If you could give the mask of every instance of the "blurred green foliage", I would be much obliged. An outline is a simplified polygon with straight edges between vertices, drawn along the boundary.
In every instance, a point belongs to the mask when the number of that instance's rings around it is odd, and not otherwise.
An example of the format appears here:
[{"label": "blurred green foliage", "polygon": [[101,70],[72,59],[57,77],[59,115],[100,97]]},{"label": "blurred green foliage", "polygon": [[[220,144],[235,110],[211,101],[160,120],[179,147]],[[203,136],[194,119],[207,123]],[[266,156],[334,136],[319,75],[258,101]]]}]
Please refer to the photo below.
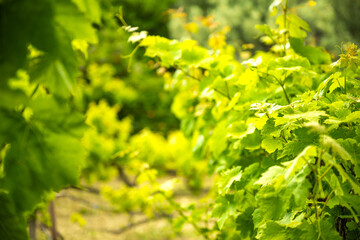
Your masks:
[{"label": "blurred green foliage", "polygon": [[[90,183],[97,181],[106,181],[118,175],[125,185],[121,191],[124,193],[122,202],[115,201],[118,208],[122,208],[119,204],[125,206],[127,201],[133,202],[133,209],[144,203],[144,199],[137,203],[130,199],[124,198],[133,192],[141,195],[154,193],[145,190],[135,181],[144,170],[161,177],[168,173],[174,174],[185,177],[188,186],[193,190],[199,190],[202,184],[201,179],[205,175],[204,161],[192,162],[191,149],[189,142],[178,130],[180,122],[170,113],[174,92],[169,91],[164,88],[164,79],[160,70],[154,71],[157,66],[154,61],[143,57],[143,50],[134,51],[135,46],[127,41],[131,34],[123,27],[130,26],[134,27],[138,24],[146,25],[149,31],[157,26],[162,25],[166,28],[166,10],[170,2],[163,2],[158,6],[152,2],[145,4],[145,9],[139,9],[139,3],[132,1],[113,1],[111,7],[104,11],[101,23],[98,27],[99,44],[90,46],[87,58],[83,62],[78,76],[79,80],[79,91],[82,97],[78,104],[85,110],[87,118],[86,123],[91,127],[84,135],[83,142],[88,153],[82,176]],[[159,187],[156,178],[149,183],[155,190]],[[145,23],[144,13],[149,14],[151,21]],[[162,28],[158,28],[156,33],[160,34]],[[141,30],[145,29],[140,25]],[[109,187],[106,192],[110,192]]]},{"label": "blurred green foliage", "polygon": [[[162,1],[118,0],[99,1],[95,0],[52,0],[22,1],[1,0],[0,5],[1,51],[0,62],[0,134],[0,203],[6,207],[0,212],[0,230],[9,229],[10,234],[0,232],[0,238],[26,239],[25,222],[28,215],[41,202],[45,192],[59,190],[65,186],[77,184],[81,165],[82,177],[90,183],[97,181],[106,181],[116,176],[124,182],[119,189],[104,188],[101,193],[120,211],[141,211],[149,217],[176,210],[182,214],[183,208],[174,202],[172,198],[175,182],[181,178],[194,193],[202,189],[203,179],[207,172],[219,172],[234,165],[238,161],[236,153],[233,160],[221,157],[227,150],[226,131],[231,130],[224,121],[220,122],[226,100],[215,106],[213,101],[204,101],[206,91],[199,101],[196,96],[212,81],[214,89],[221,93],[229,91],[228,85],[222,86],[222,78],[232,83],[234,74],[242,73],[243,69],[233,56],[234,48],[225,44],[226,36],[240,50],[246,42],[260,43],[254,38],[260,34],[253,25],[274,21],[266,16],[270,0],[239,1],[229,0],[220,1],[210,0],[166,0]],[[305,1],[291,1],[293,9],[309,22],[315,34],[306,41],[332,49],[342,41],[353,41],[359,38],[358,26],[360,3],[349,0],[337,1],[318,0],[315,5]],[[121,27],[127,24],[115,14],[122,9],[121,15],[129,25],[145,30],[150,34],[166,36],[170,33],[177,38],[193,37],[212,49],[212,53],[220,51],[224,54],[215,65],[205,66],[214,71],[205,76],[203,69],[196,69],[209,55],[207,49],[198,47],[195,41],[186,41],[176,46],[166,39],[158,37],[154,38],[161,43],[146,52],[148,56],[161,58],[161,63],[143,57],[144,50],[135,51],[136,45],[128,42],[130,34]],[[304,47],[302,40],[290,39],[291,48],[313,64],[328,63],[330,58],[319,48]],[[177,66],[166,69],[179,59],[194,76],[206,77],[206,81],[198,86],[183,80],[189,76],[180,69],[172,76]],[[234,181],[238,181],[240,169],[234,168],[222,176],[221,186],[226,193]],[[254,137],[240,141],[249,150],[261,147],[258,134]],[[180,219],[179,223],[189,222],[193,224],[202,218],[193,205],[186,208],[193,214],[187,219]],[[270,154],[279,148],[279,142],[265,141],[263,146]],[[300,81],[296,77],[294,81],[298,89],[290,89],[293,95],[308,83],[309,77]],[[172,19],[169,23],[169,6],[174,7],[184,6],[184,10],[172,11]],[[255,74],[244,70],[243,79],[251,79]],[[226,205],[228,200],[219,198],[216,206]],[[303,31],[299,28],[289,34],[301,35]],[[213,156],[204,158],[209,146]],[[239,98],[231,102],[229,110],[234,107]],[[230,88],[232,96],[239,89]],[[173,179],[161,183],[165,176]],[[332,92],[341,86],[332,85]],[[244,126],[242,122],[237,126],[241,131]],[[274,99],[279,98],[279,92],[275,92]],[[230,33],[225,26],[233,28]],[[270,56],[263,53],[264,59]],[[244,100],[248,97],[244,91]],[[206,159],[210,162],[208,169]]]},{"label": "blurred green foliage", "polygon": [[172,97],[163,89],[163,80],[149,67],[148,60],[141,57],[142,51],[137,52],[129,58],[125,56],[131,53],[135,46],[127,42],[130,34],[121,28],[123,25],[119,19],[115,17],[115,14],[121,6],[123,10],[123,16],[128,24],[134,27],[139,25],[143,29],[151,31],[155,34],[166,34],[166,31],[161,30],[158,26],[163,26],[166,30],[166,10],[170,1],[161,2],[160,6],[153,3],[152,1],[146,2],[144,8],[139,8],[139,3],[132,1],[112,1],[110,7],[106,7],[98,32],[100,44],[91,46],[90,47],[87,60],[83,63],[81,79],[85,89],[84,94],[84,104],[87,105],[92,101],[99,102],[99,100],[104,99],[111,105],[118,104],[121,106],[118,113],[119,119],[132,116],[133,124],[133,128],[135,133],[146,127],[152,130],[166,132],[175,128],[178,124],[177,120],[172,116],[168,114]]},{"label": "blurred green foliage", "polygon": [[44,198],[47,193],[53,191],[58,191],[67,186],[77,184],[80,176],[80,169],[84,162],[85,152],[80,140],[87,128],[84,122],[84,116],[74,103],[77,99],[76,89],[77,85],[75,76],[79,67],[77,56],[78,49],[85,54],[87,44],[96,44],[98,40],[96,30],[92,27],[91,22],[99,21],[99,18],[93,19],[87,14],[86,8],[95,15],[100,13],[97,2],[61,0],[62,1],[44,0],[32,1],[28,0],[10,1],[0,1],[0,76],[0,123],[0,144],[1,154],[0,165],[1,173],[0,184],[1,206],[7,206],[0,209],[0,239],[27,239],[26,226],[27,218]]},{"label": "blurred green foliage", "polygon": [[[342,43],[353,42],[357,43],[359,38],[360,20],[360,1],[346,0],[341,1],[333,0],[318,0],[314,1],[294,0],[289,2],[289,6],[296,7],[292,10],[297,12],[299,16],[308,22],[313,33],[307,40],[310,44],[323,46],[329,51],[339,54],[338,46]],[[267,48],[258,41],[259,32],[253,26],[266,23],[273,26],[274,19],[268,15],[268,9],[272,1],[270,0],[255,0],[251,1],[243,0],[224,0],[220,1],[212,0],[203,0],[199,1],[189,0],[177,0],[177,7],[183,7],[183,11],[187,14],[187,21],[193,21],[196,17],[213,15],[216,22],[220,23],[220,27],[228,26],[232,29],[228,35],[228,41],[239,48],[245,43],[256,43],[256,49],[260,49]],[[187,36],[186,30],[182,29],[178,19],[172,19],[169,24],[170,32],[171,37],[179,39]],[[195,39],[200,41],[202,44],[206,44],[207,36],[196,36]],[[205,31],[200,31],[200,34],[206,35],[210,33]]]},{"label": "blurred green foliage", "polygon": [[139,26],[142,30],[146,30],[151,34],[166,36],[168,35],[167,21],[168,21],[167,15],[167,11],[170,7],[176,0],[164,0],[160,1],[154,0],[145,0],[147,1],[139,0],[113,0],[112,6],[122,6],[124,10],[124,18],[130,25],[135,26]]}]

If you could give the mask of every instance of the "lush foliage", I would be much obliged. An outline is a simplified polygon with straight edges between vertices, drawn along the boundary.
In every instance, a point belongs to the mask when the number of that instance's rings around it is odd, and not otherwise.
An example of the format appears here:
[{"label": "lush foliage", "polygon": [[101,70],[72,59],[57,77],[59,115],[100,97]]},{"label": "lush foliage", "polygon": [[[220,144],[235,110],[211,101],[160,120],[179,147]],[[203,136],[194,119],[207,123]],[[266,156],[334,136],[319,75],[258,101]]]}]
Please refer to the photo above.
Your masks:
[{"label": "lush foliage", "polygon": [[[219,27],[229,26],[232,30],[228,35],[228,42],[234,45],[237,49],[241,48],[245,51],[247,46],[241,46],[244,44],[255,43],[256,49],[267,47],[261,43],[263,38],[258,38],[258,33],[253,26],[257,24],[268,24],[273,27],[274,19],[268,13],[268,9],[273,0],[254,0],[250,1],[242,0],[224,0],[220,1],[214,0],[178,0],[179,6],[184,6],[183,11],[188,21],[192,21],[200,25],[197,20],[199,16],[212,16],[216,21]],[[310,23],[313,34],[307,37],[307,42],[315,43],[324,47],[332,53],[338,53],[338,45],[342,42],[354,42],[358,45],[358,38],[359,19],[360,1],[344,0],[340,2],[336,0],[312,0],[308,1],[300,0],[289,1],[289,6],[296,10],[298,15]],[[186,35],[186,31],[179,28],[179,19],[171,20],[169,26],[171,36],[177,39]],[[195,37],[202,45],[206,42],[206,31],[200,27],[199,32]]]},{"label": "lush foliage", "polygon": [[[189,207],[189,217],[179,222],[196,222],[199,232],[206,238],[231,239],[339,239],[359,239],[359,204],[360,199],[359,166],[359,106],[358,51],[355,45],[348,46],[338,61],[331,63],[330,55],[319,47],[305,46],[303,42],[310,29],[308,24],[297,16],[294,9],[288,9],[286,1],[274,1],[269,9],[276,15],[276,30],[265,25],[256,26],[266,37],[271,48],[270,52],[257,52],[252,58],[240,64],[234,57],[234,49],[219,41],[209,50],[199,46],[192,40],[178,41],[150,35],[139,44],[146,48],[146,55],[155,58],[165,68],[176,72],[170,77],[165,73],[168,84],[178,91],[171,109],[181,121],[181,127],[186,136],[192,140],[194,157],[208,159],[209,171],[221,174],[216,181],[217,191],[211,204],[199,204],[193,212]],[[216,225],[207,225],[210,219],[215,219]]]},{"label": "lush foliage", "polygon": [[[173,180],[166,184],[155,180],[155,176],[163,176],[168,173],[184,176],[189,187],[194,191],[198,191],[203,183],[199,180],[205,175],[205,166],[203,161],[191,163],[191,153],[189,141],[179,131],[169,132],[177,127],[178,123],[173,116],[168,114],[172,96],[166,93],[158,76],[146,67],[145,61],[135,60],[137,54],[127,41],[129,33],[118,27],[124,20],[121,9],[116,13],[112,7],[118,7],[114,1],[102,6],[96,1],[43,1],[35,5],[28,1],[5,1],[1,3],[3,53],[1,57],[1,122],[1,201],[4,207],[1,213],[0,239],[27,239],[26,220],[39,208],[46,209],[46,203],[54,198],[52,191],[58,191],[65,187],[78,185],[79,179],[83,179],[88,183],[99,181],[106,181],[118,175],[124,184],[119,191],[106,186],[102,192],[107,199],[114,204],[119,211],[129,212],[141,210],[150,217],[172,211],[173,207],[164,205],[157,209],[154,204],[159,198],[149,201],[155,191],[160,191],[167,194],[172,190]],[[163,11],[166,6],[154,8],[152,3],[152,11]],[[131,20],[131,9],[128,5],[127,19]],[[128,67],[129,57],[123,56],[129,53],[133,63]],[[151,21],[155,26],[161,23],[159,15],[158,21]],[[45,18],[39,20],[33,17],[39,14]],[[74,222],[82,217],[75,213]],[[52,225],[49,221],[45,215],[45,224]],[[17,11],[23,9],[22,15]],[[25,30],[19,32],[20,26]]]},{"label": "lush foliage", "polygon": [[[289,9],[287,0],[267,1],[272,15],[276,17],[276,28],[266,25],[256,26],[269,51],[256,53],[244,62],[239,62],[234,47],[225,43],[229,28],[218,25],[212,17],[204,17],[184,25],[189,37],[197,36],[199,24],[210,36],[205,36],[208,48],[202,47],[194,40],[179,41],[151,35],[130,26],[126,22],[137,25],[153,34],[166,34],[163,12],[172,1],[128,1],[63,0],[59,1],[49,0],[4,0],[0,2],[1,21],[0,69],[1,75],[0,104],[0,201],[3,207],[0,211],[0,239],[27,239],[26,220],[35,210],[54,197],[51,193],[67,186],[78,186],[80,179],[89,184],[118,177],[122,183],[119,187],[103,186],[100,193],[120,212],[132,215],[139,212],[150,218],[164,217],[169,219],[176,233],[180,233],[185,223],[189,224],[206,239],[342,239],[358,239],[360,234],[359,226],[360,178],[359,157],[360,111],[358,53],[356,45],[346,46],[337,62],[332,63],[330,56],[324,49],[303,44],[311,27],[295,13],[300,9],[293,0]],[[176,195],[188,190],[198,198],[194,203],[177,202]],[[79,213],[74,213],[71,221],[86,224]],[[245,28],[250,28],[260,15],[254,13]],[[183,19],[183,12],[171,10],[172,16]],[[218,6],[226,9],[231,1],[218,1]],[[155,21],[144,21],[141,16],[156,15]],[[198,1],[209,11],[213,6],[206,1]],[[141,50],[151,59],[140,60]],[[154,74],[146,65],[158,69]],[[253,9],[250,1],[245,9]],[[255,11],[266,12],[267,7]],[[145,5],[138,9],[139,2]],[[166,92],[162,85],[164,79]]]},{"label": "lush foliage", "polygon": [[90,22],[100,22],[100,9],[97,1],[75,1],[65,0],[59,1],[45,0],[31,1],[27,0],[13,1],[0,1],[1,30],[0,65],[1,78],[0,103],[0,116],[1,120],[0,131],[1,165],[0,194],[2,207],[0,213],[0,239],[27,239],[26,224],[26,218],[47,193],[52,190],[57,191],[68,185],[77,183],[80,175],[80,169],[84,162],[85,154],[81,139],[86,128],[84,117],[75,104],[77,88],[75,76],[78,68],[78,49],[86,54],[88,44],[94,44],[98,41],[96,33]]},{"label": "lush foliage", "polygon": [[[109,38],[110,31],[102,29],[99,33],[104,39],[99,46],[93,47],[84,69],[86,79],[80,83],[82,87],[84,96],[83,100],[87,106],[87,124],[91,127],[84,133],[83,142],[88,154],[82,173],[83,178],[90,184],[96,181],[106,182],[117,176],[122,183],[120,186],[106,185],[101,189],[101,195],[114,206],[117,211],[130,216],[139,212],[146,215],[149,219],[160,217],[171,217],[174,211],[181,211],[172,196],[177,187],[183,185],[191,191],[197,193],[201,190],[203,182],[202,180],[206,174],[206,161],[201,159],[193,161],[190,142],[178,129],[178,122],[169,114],[172,95],[164,91],[162,78],[150,72],[143,62],[132,59],[133,64],[129,66],[130,73],[123,74],[121,70],[128,67],[123,60],[108,58],[104,58],[108,52],[114,52],[114,44],[112,39],[110,43],[105,40],[114,38]],[[109,26],[116,38],[125,40],[121,46],[127,46],[126,41],[130,34],[123,30],[130,29],[130,26],[125,26],[122,31],[115,31]],[[130,52],[132,49],[125,49],[124,52]],[[136,59],[136,54],[130,56]],[[99,57],[103,60],[98,62]],[[121,15],[117,16],[122,19]],[[105,55],[102,51],[106,51]]]}]

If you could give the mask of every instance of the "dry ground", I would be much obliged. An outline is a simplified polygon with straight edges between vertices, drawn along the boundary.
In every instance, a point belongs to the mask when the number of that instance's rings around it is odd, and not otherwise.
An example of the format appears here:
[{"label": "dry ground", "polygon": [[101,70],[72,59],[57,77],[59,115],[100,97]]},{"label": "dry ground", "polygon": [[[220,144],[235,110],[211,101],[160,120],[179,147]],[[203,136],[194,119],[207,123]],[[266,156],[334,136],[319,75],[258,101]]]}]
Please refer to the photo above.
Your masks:
[{"label": "dry ground", "polygon": [[[101,195],[73,189],[67,189],[59,193],[55,201],[56,222],[57,230],[65,240],[121,240],[165,240],[169,239],[180,240],[199,240],[203,238],[197,234],[191,225],[185,225],[180,235],[175,234],[171,227],[171,223],[165,218],[156,219],[129,228],[130,219],[128,214],[114,212],[113,209],[106,200],[102,199]],[[43,227],[37,229],[37,240],[50,240],[50,230]],[[86,222],[85,226],[79,226],[81,225],[70,220],[73,213],[80,213]],[[147,219],[148,218],[140,213],[132,217],[132,222],[136,223]],[[189,196],[189,198],[185,198],[177,199],[177,201],[189,201],[197,199],[188,199],[193,197]],[[125,227],[127,230],[120,233]]]}]

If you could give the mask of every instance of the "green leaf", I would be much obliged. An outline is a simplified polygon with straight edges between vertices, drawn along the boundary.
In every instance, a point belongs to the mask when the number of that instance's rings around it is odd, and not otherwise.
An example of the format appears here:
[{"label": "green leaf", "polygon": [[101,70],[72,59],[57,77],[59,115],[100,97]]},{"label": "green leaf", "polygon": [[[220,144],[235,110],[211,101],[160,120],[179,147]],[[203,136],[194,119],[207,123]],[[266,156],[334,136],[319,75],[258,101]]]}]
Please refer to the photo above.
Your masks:
[{"label": "green leaf", "polygon": [[[334,224],[330,223],[327,219],[322,219],[319,224],[321,232],[320,239],[325,239],[338,240],[342,239],[339,234],[336,230]],[[300,238],[301,240],[318,239],[320,232],[319,234],[318,227],[318,223],[316,222],[312,224],[311,224],[307,222],[303,222],[303,224],[299,227],[302,231],[301,237]]]},{"label": "green leaf", "polygon": [[272,182],[278,178],[280,177],[278,176],[283,176],[285,172],[285,170],[283,167],[277,166],[271,166],[267,171],[263,173],[260,179],[255,182],[255,184],[265,185],[268,184],[272,184]]},{"label": "green leaf", "polygon": [[255,129],[255,125],[252,123],[251,123],[247,125],[245,122],[246,121],[235,121],[229,125],[228,130],[227,128],[228,136],[229,136],[235,139],[241,139],[245,137],[246,135],[254,133]]},{"label": "green leaf", "polygon": [[[360,212],[360,207],[358,203],[359,203],[360,197],[359,195],[355,195],[348,193],[347,193],[343,196],[339,197],[340,201],[341,204],[348,208],[351,212],[353,216],[356,223],[360,223],[359,222],[358,216]],[[355,210],[352,210],[353,209]]]},{"label": "green leaf", "polygon": [[51,53],[46,53],[32,59],[30,63],[30,80],[44,85],[50,89],[51,93],[61,96],[69,96],[73,91],[75,83],[75,75],[77,71],[77,60],[75,52],[74,52],[69,38],[65,31],[60,28],[56,31],[59,42],[62,51]]},{"label": "green leaf", "polygon": [[347,116],[346,117],[344,121],[342,122],[359,122],[360,120],[360,111],[356,111],[354,112],[353,112]]},{"label": "green leaf", "polygon": [[72,0],[78,7],[80,11],[84,13],[91,21],[98,23],[100,23],[101,19],[101,9],[100,2],[97,0]]},{"label": "green leaf", "polygon": [[279,220],[285,215],[290,199],[286,196],[277,191],[274,187],[275,186],[267,185],[262,187],[256,195],[256,201],[258,205],[258,210],[262,216],[262,222],[266,222],[268,220]]},{"label": "green leaf", "polygon": [[20,90],[16,89],[11,89],[9,86],[1,84],[4,83],[6,84],[8,82],[0,82],[0,107],[3,107],[9,109],[13,109],[13,108],[23,104],[26,102],[28,98],[24,92]]},{"label": "green leaf", "polygon": [[268,25],[265,24],[261,25],[255,25],[256,30],[257,29],[263,33],[268,36],[272,36],[273,35],[271,27]]},{"label": "green leaf", "polygon": [[350,111],[346,111],[349,109],[340,109],[336,112],[339,118],[331,117],[330,118],[325,120],[324,123],[329,124],[339,125],[341,123],[355,122],[359,122],[360,120],[360,111],[357,111],[350,113]]},{"label": "green leaf", "polygon": [[187,44],[187,41],[180,43],[181,53],[181,61],[180,63],[185,65],[186,66],[197,66],[203,62],[209,55],[207,49],[197,46],[193,44]]},{"label": "green leaf", "polygon": [[[70,112],[62,105],[55,105],[53,101],[47,101],[50,99],[40,99],[44,101],[43,105],[47,104],[47,108],[33,109],[33,116],[29,123],[19,118],[17,122],[18,127],[18,131],[15,138],[12,139],[10,149],[7,151],[4,162],[4,171],[5,175],[4,182],[5,189],[8,191],[18,213],[31,210],[40,200],[43,194],[47,191],[53,190],[58,191],[63,187],[71,184],[73,185],[77,183],[84,157],[84,151],[80,140],[84,129],[83,118],[72,116]],[[58,114],[51,115],[52,111],[57,112],[63,112],[61,119]],[[47,112],[47,117],[42,117],[42,111]],[[49,127],[47,123],[48,119],[52,121]]]},{"label": "green leaf", "polygon": [[322,141],[324,145],[324,146],[329,147],[333,150],[333,152],[339,156],[344,160],[350,160],[352,163],[356,165],[357,164],[348,152],[334,139],[329,136],[325,135],[322,136]]},{"label": "green leaf", "polygon": [[321,96],[326,96],[330,88],[331,87],[332,87],[332,91],[334,90],[332,86],[334,82],[337,82],[341,76],[341,72],[337,72],[333,74],[332,74],[322,82],[320,84],[318,88],[318,95]]},{"label": "green leaf", "polygon": [[29,103],[29,108],[30,106],[33,112],[29,122],[34,122],[38,125],[45,129],[48,129],[54,132],[68,133],[72,137],[78,138],[78,139],[82,138],[84,133],[88,128],[85,124],[85,117],[79,112],[72,110],[71,104],[63,100],[59,100],[49,95],[44,96],[39,96],[35,98]]},{"label": "green leaf", "polygon": [[360,194],[360,184],[356,178],[351,175],[350,175],[344,170],[343,166],[337,163],[330,154],[326,152],[326,153],[323,154],[323,159],[329,164],[334,165],[334,166],[337,170],[341,176],[344,182],[347,180],[351,185],[352,186],[354,191],[356,194]]},{"label": "green leaf", "polygon": [[90,43],[96,44],[98,42],[97,35],[95,29],[91,26],[91,22],[88,21],[82,12],[80,12],[76,5],[69,0],[65,0],[61,1],[57,1],[54,7],[55,16],[54,21],[59,25],[70,35],[71,39],[76,39],[85,40]]},{"label": "green leaf", "polygon": [[303,40],[300,38],[290,38],[290,44],[293,50],[298,54],[302,56],[307,58],[312,64],[327,64],[331,63],[331,58],[329,54],[323,49],[319,47],[305,46],[304,45]]},{"label": "green leaf", "polygon": [[310,68],[310,63],[308,59],[300,56],[296,56],[288,55],[289,56],[281,57],[277,58],[269,63],[269,69],[279,71],[279,70],[283,70],[291,72],[294,72],[305,71]]},{"label": "green leaf", "polygon": [[13,203],[9,198],[8,194],[0,191],[0,203],[1,207],[0,214],[0,239],[19,240],[25,240],[29,239],[26,229],[26,224],[25,220],[21,214],[16,213]]},{"label": "green leaf", "polygon": [[315,122],[319,121],[320,118],[324,116],[328,116],[328,114],[324,111],[309,111],[305,112],[296,114],[287,114],[279,118],[276,118],[275,122],[275,126],[277,126],[286,123],[293,123],[298,121],[299,120],[305,120],[309,122]]},{"label": "green leaf", "polygon": [[215,158],[218,158],[222,152],[226,149],[227,145],[227,136],[226,132],[227,126],[227,122],[225,121],[221,121],[223,122],[218,123],[215,129],[213,130],[213,134],[210,139],[209,146]]},{"label": "green leaf", "polygon": [[28,44],[32,44],[41,50],[49,51],[52,49],[57,49],[56,39],[53,28],[53,8],[50,1],[39,1],[35,4],[31,1],[8,1],[8,2],[0,4],[0,14],[5,21],[0,22],[1,35],[0,53],[0,63],[1,81],[7,80],[8,78],[13,77],[18,69],[25,67],[27,52],[28,54]]},{"label": "green leaf", "polygon": [[311,162],[310,158],[313,157],[317,156],[317,148],[314,146],[308,146],[293,160],[288,162],[284,162],[283,165],[287,166],[287,169],[285,173],[285,179],[286,179],[292,176],[306,165]]},{"label": "green leaf", "polygon": [[146,47],[146,50],[145,55],[151,57],[159,57],[161,61],[161,64],[165,66],[166,67],[168,67],[174,64],[176,60],[180,60],[182,54],[181,49],[178,49],[178,42],[175,40],[170,40],[163,37],[157,36],[148,36],[144,39],[143,39],[140,45]]},{"label": "green leaf", "polygon": [[248,237],[252,236],[254,231],[254,227],[252,217],[253,209],[251,208],[247,208],[246,210],[237,216],[236,221],[236,230],[240,231],[242,239],[246,239]]},{"label": "green leaf", "polygon": [[287,228],[276,222],[271,221],[264,224],[261,228],[257,236],[256,235],[257,239],[266,240],[294,240],[299,239],[299,236],[300,230],[297,229]]},{"label": "green leaf", "polygon": [[254,132],[254,133],[246,135],[241,141],[242,146],[247,149],[253,150],[254,149],[258,149],[260,147],[262,139],[260,133],[260,131],[256,129]]},{"label": "green leaf", "polygon": [[283,148],[282,141],[277,139],[272,138],[270,139],[264,139],[261,144],[261,147],[265,149],[268,153],[272,153],[276,151],[277,149],[281,149]]},{"label": "green leaf", "polygon": [[333,93],[336,89],[340,88],[341,90],[342,86],[346,85],[345,84],[344,77],[339,77],[341,78],[334,79],[337,81],[332,81],[332,83],[329,88],[329,93]]},{"label": "green leaf", "polygon": [[236,167],[235,167],[226,171],[221,174],[221,178],[218,181],[218,191],[220,195],[225,194],[229,192],[230,188],[235,181],[239,181],[240,180],[242,175],[242,171],[240,166]]},{"label": "green leaf", "polygon": [[275,128],[275,123],[274,118],[271,118],[267,120],[265,125],[263,127],[261,134],[265,136],[267,135],[272,136],[276,138],[279,138],[282,130],[281,126],[276,126]]},{"label": "green leaf", "polygon": [[337,176],[331,171],[330,180],[327,178],[325,178],[326,180],[334,191],[335,195],[338,196],[342,196],[344,195],[344,191]]},{"label": "green leaf", "polygon": [[232,195],[226,195],[224,196],[220,196],[216,199],[216,203],[212,212],[212,216],[216,218],[218,218],[217,221],[220,230],[222,229],[224,225],[226,220],[232,216],[234,216],[236,211],[236,203],[235,203]]},{"label": "green leaf", "polygon": [[[62,96],[68,96],[73,93],[74,89],[75,81],[75,74],[76,70],[72,64],[65,64],[61,60],[52,58],[51,56],[43,56],[38,58],[32,68],[30,74],[32,81],[43,84],[50,89],[50,91],[54,94]],[[70,60],[72,56],[70,54],[68,60]],[[75,60],[75,58],[71,60]]]},{"label": "green leaf", "polygon": [[195,145],[192,149],[193,154],[196,156],[202,157],[203,151],[206,141],[204,135],[203,136],[202,134],[198,136],[196,140]]},{"label": "green leaf", "polygon": [[307,201],[309,196],[309,192],[312,187],[312,184],[308,181],[308,176],[310,172],[311,171],[309,167],[304,167],[293,177],[289,179],[291,181],[286,182],[285,187],[286,185],[286,194],[292,196],[293,203],[291,206],[292,212],[294,212],[294,210],[300,210],[300,211],[306,207]]},{"label": "green leaf", "polygon": [[283,15],[279,15],[279,16],[276,20],[276,24],[278,24],[280,29],[288,29],[290,36],[290,37],[299,38],[305,38],[307,35],[306,31],[311,32],[311,30],[307,22],[306,22],[297,16],[291,13],[286,15],[286,22],[284,21],[284,17]]},{"label": "green leaf", "polygon": [[346,173],[341,165],[337,164],[334,164],[335,167],[338,171],[342,177],[343,179],[343,183],[346,180],[350,183],[353,188],[353,189],[356,194],[360,194],[360,184],[357,179],[353,177],[353,176]]},{"label": "green leaf", "polygon": [[[288,200],[291,199],[292,203],[291,207],[294,209],[300,210],[305,207],[306,203],[309,193],[309,189],[311,189],[311,185],[307,178],[310,171],[310,169],[306,167],[302,167],[297,173],[290,176],[285,175],[290,171],[278,166],[274,166],[269,168],[255,184],[261,184],[262,188],[260,189],[266,188],[273,189],[273,193],[269,192],[266,194],[262,194],[262,190],[256,195],[257,199],[265,196],[268,197],[270,196],[277,199],[278,197],[280,200],[282,195],[287,196],[282,199],[284,205],[283,208],[287,209]],[[285,213],[278,213],[283,215]]]},{"label": "green leaf", "polygon": [[319,134],[310,130],[307,128],[298,128],[296,129],[291,132],[295,134],[296,138],[291,141],[290,141],[286,144],[285,144],[283,152],[282,152],[280,157],[295,157],[303,151],[307,146],[311,145],[315,145],[315,146],[319,144]]},{"label": "green leaf", "polygon": [[20,123],[22,120],[21,115],[17,114],[10,110],[0,108],[0,117],[1,121],[0,128],[0,145],[4,146],[3,145],[15,140],[17,135],[21,129],[21,125]]}]

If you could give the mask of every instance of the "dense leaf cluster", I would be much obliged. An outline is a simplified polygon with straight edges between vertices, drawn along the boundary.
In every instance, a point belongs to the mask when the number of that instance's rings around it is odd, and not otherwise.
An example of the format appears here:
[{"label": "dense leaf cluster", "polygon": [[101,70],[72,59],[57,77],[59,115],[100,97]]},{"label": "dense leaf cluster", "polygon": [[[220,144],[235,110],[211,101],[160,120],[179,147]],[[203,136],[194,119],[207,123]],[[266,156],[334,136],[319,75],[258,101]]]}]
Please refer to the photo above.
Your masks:
[{"label": "dense leaf cluster", "polygon": [[35,1],[23,0],[16,1],[6,0],[0,2],[0,53],[0,70],[1,74],[0,89],[0,149],[1,153],[0,194],[2,208],[0,212],[0,239],[27,239],[26,224],[26,218],[47,193],[52,190],[57,191],[68,185],[77,183],[80,175],[80,169],[85,157],[85,153],[81,140],[86,127],[83,114],[78,110],[74,103],[76,92],[75,77],[78,67],[77,49],[86,53],[88,44],[93,44],[97,42],[97,35],[90,22],[100,22],[100,9],[97,1],[78,0],[74,1],[66,0],[57,1],[49,0],[39,0]]},{"label": "dense leaf cluster", "polygon": [[[115,19],[112,12],[102,15],[99,1],[93,0],[17,0],[2,0],[0,4],[0,73],[0,201],[3,207],[0,211],[0,239],[27,239],[26,219],[49,192],[77,184],[80,177],[90,183],[100,180],[105,181],[117,175],[123,182],[120,188],[103,187],[100,192],[119,211],[131,214],[141,211],[150,218],[164,216],[169,217],[176,232],[180,232],[184,224],[191,224],[197,232],[207,239],[342,239],[359,239],[360,190],[359,145],[360,137],[359,61],[357,46],[348,45],[337,62],[331,63],[330,55],[320,47],[306,46],[304,40],[310,30],[309,24],[297,16],[295,9],[289,9],[286,0],[274,0],[269,9],[276,18],[276,29],[266,25],[258,25],[264,43],[268,44],[269,52],[259,52],[242,63],[234,56],[235,48],[226,44],[226,28],[213,33],[209,40],[210,49],[200,47],[195,40],[177,41],[158,36],[147,36],[128,25],[123,28],[131,33],[116,31],[119,23],[127,25],[120,13]],[[156,78],[147,71],[140,61],[131,66],[136,72],[127,77],[124,61],[119,55],[132,50],[122,41],[129,33],[132,42],[139,41],[147,56],[154,59],[153,66],[160,66],[158,73],[163,75],[166,88],[175,95],[170,109],[181,122],[181,131],[168,132],[177,125],[173,118],[165,116],[171,96],[166,96]],[[189,204],[177,204],[174,194],[181,178],[193,192],[201,192],[206,173],[215,179],[215,185],[202,200]],[[214,24],[210,18],[202,18],[203,24],[210,27]],[[194,33],[197,27],[186,24],[187,30]],[[99,47],[90,46],[99,41],[103,41]],[[131,52],[127,59],[133,60],[135,52]],[[111,28],[101,26],[110,22]],[[140,120],[139,116],[144,114],[148,117]],[[79,213],[72,218],[82,219]],[[79,62],[83,65],[79,74]],[[135,2],[125,1],[129,6]]]},{"label": "dense leaf cluster", "polygon": [[[293,9],[288,9],[286,1],[274,1],[270,8],[273,14],[277,14],[276,29],[263,25],[257,27],[265,36],[270,47],[270,52],[257,52],[253,58],[241,63],[235,59],[232,48],[219,42],[210,50],[197,45],[193,40],[178,41],[150,35],[139,44],[147,49],[145,55],[156,58],[163,67],[176,70],[172,77],[165,76],[170,85],[178,91],[172,106],[172,111],[180,119],[183,132],[192,140],[194,157],[207,160],[211,172],[220,173],[210,215],[207,207],[199,205],[196,211],[189,209],[191,221],[199,222],[199,231],[205,238],[234,239],[358,239],[360,234],[359,221],[360,182],[359,153],[360,114],[358,52],[356,45],[349,45],[337,61],[331,64],[331,58],[322,48],[303,45],[303,40],[311,30],[306,22],[298,17]],[[208,225],[210,220],[215,220],[216,224]]]}]

